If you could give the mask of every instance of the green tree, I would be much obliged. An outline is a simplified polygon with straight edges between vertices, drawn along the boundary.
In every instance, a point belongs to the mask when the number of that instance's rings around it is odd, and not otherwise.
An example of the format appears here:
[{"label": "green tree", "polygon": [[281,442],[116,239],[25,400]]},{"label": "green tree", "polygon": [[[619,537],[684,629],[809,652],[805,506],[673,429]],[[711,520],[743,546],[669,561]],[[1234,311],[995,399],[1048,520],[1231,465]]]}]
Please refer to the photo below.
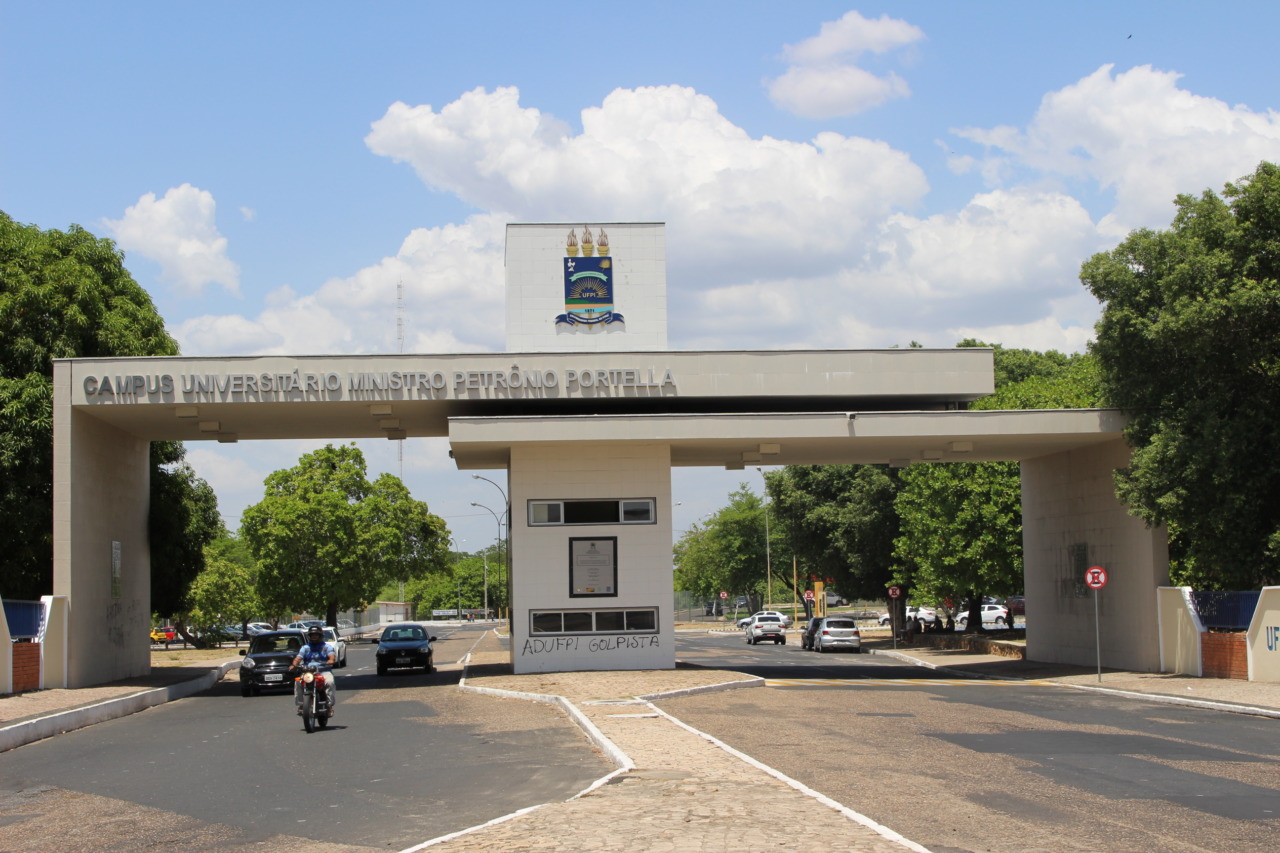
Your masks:
[{"label": "green tree", "polygon": [[772,588],[775,594],[791,585],[791,554],[778,531],[768,524],[769,544],[766,548],[766,531],[765,506],[760,496],[754,493],[744,483],[729,495],[729,503],[703,525],[692,528],[681,537],[675,548],[676,581],[680,588],[708,598],[722,590],[748,595],[759,602],[769,587],[767,565],[773,565]]},{"label": "green tree", "polygon": [[[437,569],[424,576],[415,577],[404,585],[405,599],[413,605],[420,616],[434,609],[457,609],[461,601],[461,609],[482,609],[484,597],[485,560],[488,554],[455,554],[448,565]],[[496,608],[494,577],[490,574],[490,609]],[[492,570],[492,558],[490,557],[490,569]]]},{"label": "green tree", "polygon": [[192,583],[188,594],[187,623],[202,629],[237,624],[242,627],[260,613],[261,605],[256,594],[255,578],[251,567],[221,555],[213,549],[208,549],[205,568]]},{"label": "green tree", "polygon": [[362,606],[374,598],[385,583],[425,573],[441,559],[444,523],[429,514],[426,504],[413,500],[400,479],[385,473],[372,483],[367,480],[364,456],[354,445],[328,446],[302,457],[297,466],[268,475],[264,499],[244,511],[242,534],[260,567],[258,587],[265,604],[325,614],[328,624],[335,624],[337,611]]},{"label": "green tree", "polygon": [[848,598],[882,598],[891,577],[894,563],[893,543],[900,531],[894,500],[900,486],[896,470],[877,465],[830,465],[822,466],[791,466],[765,475],[775,519],[791,551],[798,557],[801,578],[817,575]]},{"label": "green tree", "polygon": [[1166,231],[1135,230],[1114,250],[1091,257],[1082,267],[1081,280],[1104,306],[1094,346],[1106,399],[1131,417],[1125,434],[1133,451],[1130,465],[1116,474],[1118,497],[1150,524],[1168,525],[1172,555],[1181,565],[1182,580],[1206,589],[1251,589],[1280,581],[1280,431],[1275,414],[1280,403],[1280,177],[1280,166],[1263,162],[1253,174],[1225,187],[1222,198],[1207,190],[1199,198],[1180,194],[1171,227]]},{"label": "green tree", "polygon": [[[74,225],[66,232],[19,224],[0,211],[0,516],[5,520],[0,526],[0,596],[31,599],[52,591],[52,361],[58,357],[175,356],[179,351],[147,293],[131,278],[115,245]],[[153,609],[164,614],[177,611],[188,584],[203,566],[203,545],[221,522],[200,527],[191,515],[207,515],[207,489],[180,465],[184,451],[179,443],[154,443],[152,449],[151,545]],[[179,532],[191,539],[177,543],[172,537]]]},{"label": "green tree", "polygon": [[896,555],[901,564],[896,580],[912,589],[917,603],[970,601],[969,631],[983,630],[979,611],[984,594],[1009,595],[1022,589],[1021,497],[1017,462],[986,462],[912,466],[901,473],[903,487],[895,502],[903,533],[896,543]]},{"label": "green tree", "polygon": [[[919,464],[902,473],[902,488],[896,499],[896,510],[901,520],[902,534],[895,542],[896,581],[914,590],[917,603],[969,600],[968,631],[983,630],[979,610],[984,595],[1009,595],[1023,590],[1022,540],[1020,475],[1017,463],[1007,462]],[[970,405],[975,410],[1094,407],[1099,403],[1098,363],[1090,356],[1003,348],[997,345],[993,354],[996,377],[996,392]],[[959,346],[987,346],[969,339]]]},{"label": "green tree", "polygon": [[213,489],[185,462],[168,462],[164,460],[181,459],[182,446],[171,442],[154,442],[151,446],[152,469],[150,486],[149,535],[151,546],[151,584],[152,610],[174,618],[176,627],[183,628],[186,599],[191,584],[205,567],[205,547],[225,532]]}]

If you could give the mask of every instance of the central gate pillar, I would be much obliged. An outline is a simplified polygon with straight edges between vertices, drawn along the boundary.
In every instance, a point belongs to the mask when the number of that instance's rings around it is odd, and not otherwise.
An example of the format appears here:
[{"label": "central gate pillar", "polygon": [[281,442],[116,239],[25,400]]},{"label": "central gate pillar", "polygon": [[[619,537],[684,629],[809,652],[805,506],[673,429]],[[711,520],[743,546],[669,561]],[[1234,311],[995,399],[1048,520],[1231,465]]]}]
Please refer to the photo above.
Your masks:
[{"label": "central gate pillar", "polygon": [[556,671],[669,669],[675,668],[669,445],[657,443],[548,442],[513,446],[510,451],[511,535],[511,646],[513,669],[517,674]]}]

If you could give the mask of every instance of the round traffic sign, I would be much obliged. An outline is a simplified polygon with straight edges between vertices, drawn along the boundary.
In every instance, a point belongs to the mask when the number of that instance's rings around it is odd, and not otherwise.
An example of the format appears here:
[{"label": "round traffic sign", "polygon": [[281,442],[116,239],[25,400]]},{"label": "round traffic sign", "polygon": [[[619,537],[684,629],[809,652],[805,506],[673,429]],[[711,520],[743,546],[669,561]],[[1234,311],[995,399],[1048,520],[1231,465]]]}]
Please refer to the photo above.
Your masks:
[{"label": "round traffic sign", "polygon": [[888,588],[888,593],[889,597],[895,599],[901,596],[901,587],[897,585],[893,585]]},{"label": "round traffic sign", "polygon": [[722,599],[727,599],[728,595],[727,591],[721,591],[718,596]]},{"label": "round traffic sign", "polygon": [[1085,577],[1085,581],[1086,585],[1095,590],[1105,587],[1108,581],[1108,575],[1106,570],[1100,566],[1093,566],[1086,570]]},{"label": "round traffic sign", "polygon": [[813,590],[806,590],[804,593],[804,597],[806,601],[813,601],[815,597]]}]

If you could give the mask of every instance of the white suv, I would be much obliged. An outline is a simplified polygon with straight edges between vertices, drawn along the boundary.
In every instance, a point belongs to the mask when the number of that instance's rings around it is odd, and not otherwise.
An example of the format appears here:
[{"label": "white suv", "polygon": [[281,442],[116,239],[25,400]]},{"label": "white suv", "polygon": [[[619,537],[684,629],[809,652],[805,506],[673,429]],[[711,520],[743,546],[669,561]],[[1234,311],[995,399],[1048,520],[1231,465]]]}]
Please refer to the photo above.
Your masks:
[{"label": "white suv", "polygon": [[[932,608],[924,607],[908,606],[906,609],[906,620],[916,620],[928,624],[934,623],[937,619],[936,611]],[[879,624],[883,626],[889,624],[892,620],[892,613],[886,612],[879,617]]]},{"label": "white suv", "polygon": [[781,618],[781,614],[762,612],[751,617],[745,628],[746,642],[753,645],[765,640],[771,640],[776,644],[786,644],[785,627]]},{"label": "white suv", "polygon": [[777,618],[782,624],[784,628],[790,627],[793,621],[791,617],[778,611],[761,610],[755,613],[738,621],[738,627],[747,627],[755,618],[763,616],[772,616]]},{"label": "white suv", "polygon": [[334,647],[335,651],[335,660],[334,669],[347,667],[347,643],[338,633],[333,627],[327,626],[323,628],[325,641]]},{"label": "white suv", "polygon": [[[982,604],[981,609],[981,618],[984,626],[993,625],[1003,628],[1009,624],[1008,610],[1004,605],[994,604]],[[965,628],[969,615],[969,611],[964,611],[956,616],[956,624],[958,629]]]}]

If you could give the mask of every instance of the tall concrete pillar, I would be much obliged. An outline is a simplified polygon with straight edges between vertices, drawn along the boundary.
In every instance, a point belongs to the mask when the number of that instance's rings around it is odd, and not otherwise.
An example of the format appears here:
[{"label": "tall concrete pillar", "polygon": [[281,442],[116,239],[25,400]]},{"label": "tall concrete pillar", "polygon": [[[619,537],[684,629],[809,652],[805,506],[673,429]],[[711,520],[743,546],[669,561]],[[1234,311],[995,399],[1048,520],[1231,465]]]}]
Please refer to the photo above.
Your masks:
[{"label": "tall concrete pillar", "polygon": [[147,674],[150,669],[150,556],[147,529],[149,502],[149,443],[71,407],[70,364],[55,363],[54,388],[54,596],[66,596],[69,603],[66,686],[76,688]]},{"label": "tall concrete pillar", "polygon": [[[549,442],[512,446],[510,460],[512,567],[511,572],[511,646],[515,673],[556,671],[674,669],[674,613],[669,445],[654,443]],[[531,503],[579,501],[653,503],[653,519],[628,523],[548,524],[530,523]],[[595,574],[585,556],[595,545],[600,554],[590,557],[604,568]]]},{"label": "tall concrete pillar", "polygon": [[[1160,662],[1156,588],[1169,585],[1168,551],[1165,530],[1149,528],[1116,498],[1113,471],[1130,463],[1128,445],[1121,439],[1089,447],[1038,457],[1021,463],[1028,659],[1094,666],[1097,660],[1095,637],[1095,594],[1097,598],[1101,639],[1101,662],[1104,667],[1142,671],[1159,671]],[[1085,569],[1096,565],[1107,569],[1108,585],[1097,594],[1084,584]]]}]

